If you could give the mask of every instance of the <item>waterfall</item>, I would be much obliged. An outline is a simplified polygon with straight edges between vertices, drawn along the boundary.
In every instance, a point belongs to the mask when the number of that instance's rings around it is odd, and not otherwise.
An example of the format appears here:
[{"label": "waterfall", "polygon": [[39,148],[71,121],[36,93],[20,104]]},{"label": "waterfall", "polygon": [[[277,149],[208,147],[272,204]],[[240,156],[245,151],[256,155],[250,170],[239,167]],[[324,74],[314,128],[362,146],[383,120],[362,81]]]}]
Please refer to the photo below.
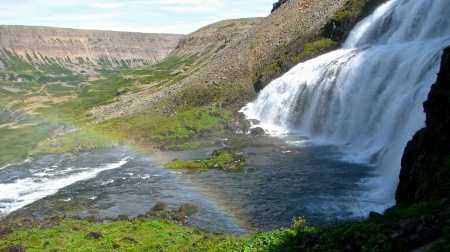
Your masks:
[{"label": "waterfall", "polygon": [[373,14],[360,22],[352,31],[342,48],[298,65],[281,77],[273,81],[262,91],[254,102],[250,103],[242,110],[248,118],[258,119],[265,125],[275,125],[285,130],[309,137],[315,143],[336,145],[341,148],[347,161],[376,165],[378,178],[373,185],[372,197],[392,201],[397,184],[401,158],[405,145],[415,132],[424,126],[425,117],[422,104],[425,100],[438,71],[442,49],[450,44],[450,0],[391,0],[378,8]]}]

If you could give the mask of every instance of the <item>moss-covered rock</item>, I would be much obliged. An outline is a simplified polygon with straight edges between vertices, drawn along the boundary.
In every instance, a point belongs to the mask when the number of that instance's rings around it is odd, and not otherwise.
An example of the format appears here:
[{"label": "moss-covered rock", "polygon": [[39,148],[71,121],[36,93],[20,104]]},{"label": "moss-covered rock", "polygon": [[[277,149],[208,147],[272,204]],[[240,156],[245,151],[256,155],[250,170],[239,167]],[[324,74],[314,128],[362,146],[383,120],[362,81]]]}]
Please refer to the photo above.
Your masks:
[{"label": "moss-covered rock", "polygon": [[242,155],[235,152],[228,148],[223,148],[225,149],[215,150],[210,157],[204,160],[194,160],[189,161],[176,159],[164,165],[165,168],[171,168],[175,169],[182,168],[188,168],[190,173],[198,170],[203,171],[211,169],[221,169],[227,171],[234,171],[241,170],[245,165],[245,159]]}]

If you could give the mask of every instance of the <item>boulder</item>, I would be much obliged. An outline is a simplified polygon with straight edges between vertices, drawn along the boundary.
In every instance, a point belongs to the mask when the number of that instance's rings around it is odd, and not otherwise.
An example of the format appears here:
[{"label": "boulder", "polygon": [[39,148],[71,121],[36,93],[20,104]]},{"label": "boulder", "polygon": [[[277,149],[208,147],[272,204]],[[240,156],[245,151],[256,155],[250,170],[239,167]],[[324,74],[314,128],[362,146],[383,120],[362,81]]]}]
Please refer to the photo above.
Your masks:
[{"label": "boulder", "polygon": [[176,213],[172,218],[174,221],[181,225],[183,225],[187,223],[187,218],[188,220],[187,216],[184,215],[180,213]]},{"label": "boulder", "polygon": [[167,209],[167,205],[163,202],[157,202],[155,206],[150,210],[155,211],[165,211]]},{"label": "boulder", "polygon": [[88,237],[93,237],[94,239],[98,239],[104,236],[102,234],[98,232],[93,232],[93,231],[87,234]]},{"label": "boulder", "polygon": [[248,120],[242,119],[236,119],[232,120],[229,120],[227,123],[228,129],[229,129],[237,133],[248,133],[249,130],[251,126],[251,124]]},{"label": "boulder", "polygon": [[261,135],[259,136],[265,135],[265,131],[264,129],[260,127],[255,127],[257,128],[252,128],[250,133],[252,134],[250,135]]},{"label": "boulder", "polygon": [[183,204],[182,204],[179,210],[180,210],[180,213],[184,215],[189,216],[194,214],[197,213],[198,209],[197,209],[196,205],[191,204],[187,203]]},{"label": "boulder", "polygon": [[128,221],[129,220],[128,215],[122,214],[118,216],[117,219],[118,220],[123,220]]}]

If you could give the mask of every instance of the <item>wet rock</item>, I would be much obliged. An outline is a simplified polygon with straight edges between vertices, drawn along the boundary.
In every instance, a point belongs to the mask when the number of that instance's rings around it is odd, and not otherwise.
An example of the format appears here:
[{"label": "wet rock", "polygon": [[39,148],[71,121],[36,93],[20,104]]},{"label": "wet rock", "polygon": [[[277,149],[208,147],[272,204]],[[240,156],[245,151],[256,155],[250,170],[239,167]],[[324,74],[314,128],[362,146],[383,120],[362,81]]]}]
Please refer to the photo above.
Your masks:
[{"label": "wet rock", "polygon": [[247,171],[249,173],[253,173],[257,170],[254,168],[248,168]]},{"label": "wet rock", "polygon": [[146,216],[142,214],[139,214],[138,217],[137,215],[135,219],[139,220],[143,220],[146,219]]},{"label": "wet rock", "polygon": [[234,115],[239,119],[242,120],[246,119],[246,117],[244,113],[242,112],[238,112]]},{"label": "wet rock", "polygon": [[242,119],[236,119],[232,120],[229,120],[227,123],[228,129],[229,129],[237,133],[247,133],[249,130],[251,126],[251,124],[248,120]]},{"label": "wet rock", "polygon": [[122,214],[118,216],[117,219],[118,220],[123,220],[128,221],[129,219],[128,215],[124,214]]},{"label": "wet rock", "polygon": [[150,210],[155,211],[165,211],[167,209],[167,205],[163,202],[157,202],[155,206]]},{"label": "wet rock", "polygon": [[178,223],[178,224],[183,225],[187,223],[187,218],[188,220],[187,216],[184,215],[180,213],[175,214],[172,218],[172,219]]},{"label": "wet rock", "polygon": [[215,145],[218,146],[224,146],[225,141],[224,141],[220,139],[219,139],[215,141]]},{"label": "wet rock", "polygon": [[91,237],[95,239],[98,239],[104,236],[102,234],[98,232],[93,232],[93,231],[89,233],[88,232],[87,237]]},{"label": "wet rock", "polygon": [[185,203],[180,206],[180,213],[186,216],[189,216],[194,214],[197,213],[198,209],[197,209],[196,205],[190,204],[189,203]]},{"label": "wet rock", "polygon": [[416,233],[420,235],[421,234],[424,232],[424,228],[423,224],[419,224],[416,229]]},{"label": "wet rock", "polygon": [[260,125],[261,122],[260,121],[256,119],[252,119],[251,121],[253,125]]},{"label": "wet rock", "polygon": [[264,129],[260,127],[256,127],[256,128],[251,129],[251,135],[261,135],[259,136],[265,135],[265,131]]}]

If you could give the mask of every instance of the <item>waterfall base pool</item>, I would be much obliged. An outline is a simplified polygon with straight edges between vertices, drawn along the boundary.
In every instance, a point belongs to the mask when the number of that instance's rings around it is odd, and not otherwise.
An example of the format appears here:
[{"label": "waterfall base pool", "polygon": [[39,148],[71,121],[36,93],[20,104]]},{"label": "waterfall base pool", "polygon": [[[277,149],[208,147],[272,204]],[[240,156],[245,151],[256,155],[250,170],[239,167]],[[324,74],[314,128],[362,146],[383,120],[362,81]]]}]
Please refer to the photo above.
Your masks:
[{"label": "waterfall base pool", "polygon": [[263,230],[289,226],[293,216],[302,216],[311,224],[322,224],[366,216],[370,210],[381,211],[394,202],[374,202],[364,196],[372,190],[364,181],[374,177],[374,167],[340,161],[342,157],[338,147],[306,145],[302,147],[291,145],[247,148],[243,151],[247,165],[243,171],[235,172],[226,172],[219,170],[213,170],[189,174],[184,170],[172,170],[164,169],[162,164],[175,158],[188,159],[207,158],[214,149],[206,149],[177,152],[158,152],[152,157],[139,156],[124,148],[117,148],[74,155],[48,155],[0,169],[0,211],[4,219],[23,217],[42,217],[50,215],[77,215],[82,216],[113,217],[126,213],[131,217],[144,213],[160,201],[164,202],[171,208],[179,207],[183,203],[191,203],[197,205],[199,212],[189,217],[190,224],[210,231],[237,234],[244,234],[255,228]]}]

